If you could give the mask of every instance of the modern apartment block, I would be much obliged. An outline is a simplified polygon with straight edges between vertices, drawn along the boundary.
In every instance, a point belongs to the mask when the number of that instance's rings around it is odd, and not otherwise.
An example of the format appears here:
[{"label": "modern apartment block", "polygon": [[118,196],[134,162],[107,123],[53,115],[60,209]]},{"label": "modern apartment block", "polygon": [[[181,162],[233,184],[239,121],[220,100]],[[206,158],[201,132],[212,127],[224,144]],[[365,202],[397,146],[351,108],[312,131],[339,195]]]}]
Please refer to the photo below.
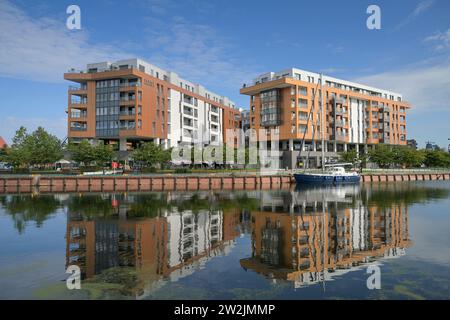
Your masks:
[{"label": "modern apartment block", "polygon": [[[279,72],[272,72],[260,75],[250,85],[245,85],[240,89],[241,94],[250,96],[250,127],[257,130],[261,129],[273,129],[279,135],[280,149],[284,151],[280,159],[283,167],[289,167],[294,168],[305,164],[308,158],[308,166],[315,166],[322,162],[322,134],[325,141],[324,145],[325,161],[336,160],[338,152],[355,149],[362,153],[369,147],[380,143],[398,145],[407,145],[406,112],[410,107],[400,94],[303,70],[293,68]],[[266,136],[258,136],[259,140],[271,140],[268,130]],[[303,152],[301,150],[303,141]]]},{"label": "modern apartment block", "polygon": [[199,85],[181,78],[174,72],[166,71],[139,59],[120,60],[114,63],[106,62],[88,64],[86,70],[82,71],[71,70],[63,76],[66,80],[74,81],[78,85],[69,87],[68,98],[68,139],[74,142],[87,139],[94,142],[100,140],[115,146],[117,150],[126,151],[133,150],[141,141],[153,141],[166,147],[170,147],[201,142],[205,145],[218,144],[226,140],[226,130],[240,127],[240,112],[228,98],[211,92]]}]

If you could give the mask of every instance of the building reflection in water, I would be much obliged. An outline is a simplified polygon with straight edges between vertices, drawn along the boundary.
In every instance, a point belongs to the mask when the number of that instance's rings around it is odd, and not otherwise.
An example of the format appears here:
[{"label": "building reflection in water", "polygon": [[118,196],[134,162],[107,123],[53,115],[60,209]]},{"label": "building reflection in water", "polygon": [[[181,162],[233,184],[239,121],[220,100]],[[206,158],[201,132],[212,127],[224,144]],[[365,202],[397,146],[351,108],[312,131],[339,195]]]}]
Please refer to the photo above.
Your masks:
[{"label": "building reflection in water", "polygon": [[[116,267],[130,267],[135,268],[139,276],[139,285],[134,291],[136,297],[143,296],[162,283],[160,280],[168,280],[175,281],[192,273],[197,269],[202,267],[211,257],[228,254],[234,245],[234,240],[240,233],[240,212],[235,208],[224,210],[201,209],[197,210],[180,210],[175,205],[162,210],[156,217],[127,219],[128,214],[132,207],[138,200],[132,195],[105,195],[105,201],[111,201],[112,209],[107,218],[100,218],[88,219],[77,210],[68,210],[66,265],[77,265],[81,267],[82,279],[88,279],[106,270]],[[164,197],[164,201],[174,201],[173,196],[169,199]]]},{"label": "building reflection in water", "polygon": [[396,257],[405,253],[404,249],[410,245],[408,226],[408,210],[406,205],[393,204],[392,206],[381,208],[374,204],[367,206],[359,191],[359,185],[328,189],[313,189],[276,196],[263,195],[261,211],[251,213],[252,233],[252,257],[240,261],[242,267],[247,270],[253,270],[270,278],[292,281],[296,288],[328,280],[358,268],[364,264],[380,258]]},{"label": "building reflection in water", "polygon": [[[130,267],[138,272],[138,283],[132,293],[137,297],[144,297],[168,280],[175,281],[192,273],[203,266],[211,257],[228,254],[235,244],[235,238],[245,233],[251,234],[251,257],[239,261],[244,270],[252,270],[270,278],[291,281],[298,287],[330,279],[354,269],[373,260],[402,255],[405,248],[409,246],[407,205],[397,204],[381,207],[368,201],[369,195],[360,192],[359,187],[344,187],[332,189],[314,189],[288,192],[284,191],[275,192],[255,191],[246,193],[258,205],[245,207],[239,199],[232,202],[233,194],[205,193],[153,194],[150,199],[145,199],[145,195],[101,195],[99,211],[105,211],[106,215],[91,215],[84,206],[77,204],[68,207],[66,266],[77,264],[82,270],[82,279],[90,279],[106,270],[116,267]],[[136,211],[144,211],[154,203],[155,209],[149,208],[150,216],[135,216]],[[86,206],[91,207],[94,201],[88,200]],[[222,207],[216,203],[228,203]]]}]

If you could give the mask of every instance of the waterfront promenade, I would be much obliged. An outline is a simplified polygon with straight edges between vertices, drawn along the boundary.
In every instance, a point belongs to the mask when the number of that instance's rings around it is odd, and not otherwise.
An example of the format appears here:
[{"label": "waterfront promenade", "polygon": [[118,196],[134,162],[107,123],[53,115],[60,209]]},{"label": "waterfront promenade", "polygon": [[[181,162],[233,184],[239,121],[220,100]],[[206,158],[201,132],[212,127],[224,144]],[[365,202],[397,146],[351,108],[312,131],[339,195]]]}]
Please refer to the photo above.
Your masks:
[{"label": "waterfront promenade", "polygon": [[[233,173],[172,174],[126,175],[98,175],[94,176],[72,175],[0,175],[0,193],[32,193],[37,192],[42,193],[65,192],[97,192],[166,191],[221,190],[244,190],[267,189],[286,189],[295,183],[292,171],[280,171],[275,173],[264,173],[260,174],[252,173]],[[426,171],[422,170],[414,171],[404,171],[383,171],[367,172],[362,174],[362,183],[413,181],[429,181],[450,180],[450,171]]]}]

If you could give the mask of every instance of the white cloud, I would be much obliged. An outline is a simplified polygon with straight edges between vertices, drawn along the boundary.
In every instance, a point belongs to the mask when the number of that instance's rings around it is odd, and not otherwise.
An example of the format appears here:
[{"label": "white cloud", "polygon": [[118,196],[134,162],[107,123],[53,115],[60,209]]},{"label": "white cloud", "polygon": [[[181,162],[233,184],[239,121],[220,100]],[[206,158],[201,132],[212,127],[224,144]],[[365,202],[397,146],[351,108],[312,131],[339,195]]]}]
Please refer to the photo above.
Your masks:
[{"label": "white cloud", "polygon": [[435,1],[436,0],[426,0],[419,2],[417,6],[415,8],[408,16],[408,17],[399,24],[396,27],[397,30],[405,26],[414,20],[414,19],[428,10],[434,5]]},{"label": "white cloud", "polygon": [[[0,76],[38,81],[63,82],[63,73],[70,68],[83,69],[87,63],[102,61],[110,61],[130,58],[138,55],[127,52],[136,50],[148,52],[142,58],[161,67],[174,71],[188,80],[201,83],[207,87],[214,86],[220,95],[224,91],[235,92],[237,98],[240,84],[248,80],[249,74],[255,74],[248,64],[235,56],[231,41],[223,37],[208,25],[194,24],[179,17],[168,17],[164,15],[176,5],[172,2],[165,2],[161,0],[150,0],[140,3],[152,13],[147,20],[147,40],[136,43],[122,42],[122,47],[117,44],[91,43],[87,29],[79,31],[70,31],[65,26],[65,15],[62,19],[46,18],[34,19],[18,6],[7,0],[0,0],[0,43],[2,48],[0,52]],[[80,14],[83,20],[83,9]],[[120,49],[126,47],[127,51]]]},{"label": "white cloud", "polygon": [[63,140],[67,135],[67,118],[33,118],[6,116],[8,117],[1,118],[0,122],[1,134],[9,144],[10,144],[15,133],[21,126],[23,126],[28,129],[26,130],[30,133],[35,130],[40,126],[46,129],[50,133],[56,135],[59,139]]},{"label": "white cloud", "polygon": [[414,17],[419,15],[426,11],[434,4],[435,0],[426,0],[419,3],[414,10],[411,15],[414,16]]},{"label": "white cloud", "polygon": [[404,99],[412,104],[412,108],[411,112],[430,112],[441,111],[450,112],[450,64],[449,61],[442,62],[431,65],[426,65],[416,64],[400,70],[393,71],[362,77],[354,81],[382,88],[388,88],[393,91],[403,94]]},{"label": "white cloud", "polygon": [[444,51],[448,49],[450,49],[450,29],[446,30],[448,31],[443,32],[439,32],[435,34],[424,39],[424,42],[428,43],[432,43],[433,47],[434,50],[438,52]]},{"label": "white cloud", "polygon": [[207,25],[193,24],[180,17],[169,19],[152,21],[152,27],[147,30],[150,47],[154,53],[149,55],[149,60],[155,64],[167,69],[172,70],[188,80],[201,83],[206,86],[213,86],[219,89],[235,90],[237,96],[240,85],[249,80],[249,75],[256,75],[255,67],[237,57],[234,53],[234,48],[230,40],[222,36],[213,28]]},{"label": "white cloud", "polygon": [[[68,30],[65,25],[65,18],[58,20],[50,18],[34,19],[28,15],[16,5],[6,0],[0,0],[0,43],[2,48],[0,52],[0,76],[31,80],[56,82],[62,80],[62,73],[72,67],[84,68],[86,63],[94,61],[102,61],[123,58],[125,54],[115,46],[100,44],[90,44],[87,30],[75,31]],[[83,19],[83,10],[80,15]]]},{"label": "white cloud", "polygon": [[339,68],[332,67],[328,68],[324,68],[320,70],[320,72],[325,73],[331,75],[331,74],[340,73],[345,71],[347,70],[343,68]]}]

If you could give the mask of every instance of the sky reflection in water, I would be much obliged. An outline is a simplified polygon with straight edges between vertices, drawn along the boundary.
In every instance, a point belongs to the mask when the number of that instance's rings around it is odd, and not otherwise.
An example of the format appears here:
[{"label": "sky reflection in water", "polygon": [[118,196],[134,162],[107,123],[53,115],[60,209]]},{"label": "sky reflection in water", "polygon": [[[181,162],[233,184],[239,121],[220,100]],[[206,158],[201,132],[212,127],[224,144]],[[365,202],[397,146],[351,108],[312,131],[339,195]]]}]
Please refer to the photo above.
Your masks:
[{"label": "sky reflection in water", "polygon": [[[123,299],[409,299],[450,299],[450,253],[448,249],[450,242],[450,182],[416,182],[318,189],[230,192],[175,192],[136,194],[16,195],[0,196],[0,240],[6,245],[0,246],[0,298]],[[82,290],[67,291],[65,268],[73,264],[80,266],[82,273]],[[368,290],[366,285],[368,264],[381,267],[381,290]]]}]

